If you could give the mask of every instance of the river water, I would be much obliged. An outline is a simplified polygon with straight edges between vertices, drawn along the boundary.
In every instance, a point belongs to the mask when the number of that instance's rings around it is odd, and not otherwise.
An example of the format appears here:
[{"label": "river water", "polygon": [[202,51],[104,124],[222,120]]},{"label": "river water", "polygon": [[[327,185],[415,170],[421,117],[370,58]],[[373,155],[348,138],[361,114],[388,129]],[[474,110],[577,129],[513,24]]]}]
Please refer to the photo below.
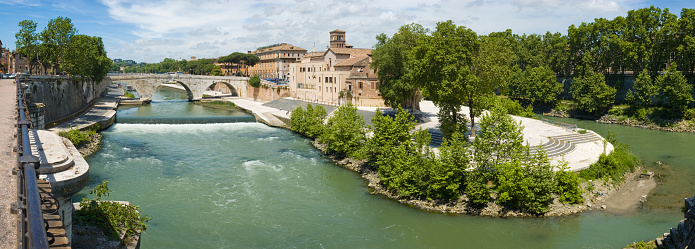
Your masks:
[{"label": "river water", "polygon": [[[113,192],[108,199],[130,201],[152,218],[142,237],[142,248],[456,248],[620,248],[633,241],[652,239],[675,225],[683,217],[677,206],[683,198],[694,195],[692,186],[681,196],[666,193],[675,186],[692,172],[692,156],[683,148],[677,153],[674,145],[693,146],[695,134],[654,133],[646,130],[579,123],[579,127],[595,130],[604,136],[608,128],[613,129],[619,139],[632,145],[648,162],[659,160],[668,163],[668,179],[660,188],[660,194],[675,199],[640,211],[632,215],[618,216],[595,211],[559,218],[494,218],[424,212],[368,192],[362,179],[355,173],[335,165],[311,145],[310,141],[289,131],[253,122],[198,124],[175,124],[177,119],[189,120],[193,117],[206,121],[208,117],[233,116],[239,121],[250,115],[234,111],[223,111],[199,106],[186,102],[176,92],[160,90],[151,105],[120,110],[116,120],[129,120],[129,123],[118,123],[103,132],[103,149],[89,158],[91,183],[73,200],[77,201],[105,179]],[[165,121],[152,124],[153,116]]]}]

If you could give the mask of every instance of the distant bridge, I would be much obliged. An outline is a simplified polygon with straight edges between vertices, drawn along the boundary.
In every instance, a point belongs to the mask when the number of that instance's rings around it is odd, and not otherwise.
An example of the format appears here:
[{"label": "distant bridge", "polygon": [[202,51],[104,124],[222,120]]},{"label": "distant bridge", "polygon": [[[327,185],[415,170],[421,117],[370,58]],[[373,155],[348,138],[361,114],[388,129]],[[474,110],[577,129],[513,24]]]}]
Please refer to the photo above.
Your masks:
[{"label": "distant bridge", "polygon": [[189,101],[196,101],[203,98],[203,93],[212,85],[216,83],[224,83],[231,91],[235,95],[243,98],[247,97],[246,85],[248,81],[249,77],[223,76],[184,75],[180,74],[120,74],[118,75],[109,75],[104,79],[113,82],[122,82],[131,86],[138,94],[142,98],[151,98],[152,94],[157,91],[158,87],[163,84],[178,84],[182,86],[187,90]]}]

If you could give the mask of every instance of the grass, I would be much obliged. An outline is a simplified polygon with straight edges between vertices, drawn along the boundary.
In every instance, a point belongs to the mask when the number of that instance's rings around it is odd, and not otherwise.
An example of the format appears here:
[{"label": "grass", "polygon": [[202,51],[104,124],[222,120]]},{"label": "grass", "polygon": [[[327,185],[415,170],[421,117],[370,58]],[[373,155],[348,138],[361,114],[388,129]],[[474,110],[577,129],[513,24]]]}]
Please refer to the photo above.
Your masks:
[{"label": "grass", "polygon": [[629,171],[634,172],[635,168],[640,164],[640,158],[631,152],[629,145],[618,142],[610,131],[607,137],[607,141],[613,144],[614,148],[613,152],[608,155],[604,154],[601,154],[598,161],[593,164],[588,168],[580,171],[579,176],[588,180],[601,179],[607,178],[612,180],[614,183],[621,182],[625,172]]}]

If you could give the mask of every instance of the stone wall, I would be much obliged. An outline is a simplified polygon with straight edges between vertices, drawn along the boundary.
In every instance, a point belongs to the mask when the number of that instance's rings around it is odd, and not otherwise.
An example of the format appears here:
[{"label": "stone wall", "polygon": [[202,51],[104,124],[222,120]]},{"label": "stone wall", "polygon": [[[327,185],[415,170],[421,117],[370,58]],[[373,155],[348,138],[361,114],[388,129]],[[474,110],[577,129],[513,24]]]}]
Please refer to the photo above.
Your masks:
[{"label": "stone wall", "polygon": [[89,80],[82,81],[81,78],[57,76],[21,76],[20,83],[27,86],[26,91],[27,102],[36,104],[41,103],[44,105],[44,121],[47,126],[52,126],[54,123],[69,119],[78,115],[89,107],[95,100],[101,96],[105,89],[111,82],[107,80],[94,84]]},{"label": "stone wall", "polygon": [[290,91],[288,87],[280,87],[280,88],[273,86],[266,86],[262,85],[256,88],[251,86],[247,83],[247,91],[246,89],[248,99],[252,99],[256,101],[270,101],[286,97],[294,97]]},{"label": "stone wall", "polygon": [[666,249],[675,248],[681,249],[682,248],[695,248],[695,197],[685,199],[685,206],[686,210],[684,215],[684,219],[675,227],[670,229],[670,233],[665,233],[663,237],[655,240],[658,248]]}]

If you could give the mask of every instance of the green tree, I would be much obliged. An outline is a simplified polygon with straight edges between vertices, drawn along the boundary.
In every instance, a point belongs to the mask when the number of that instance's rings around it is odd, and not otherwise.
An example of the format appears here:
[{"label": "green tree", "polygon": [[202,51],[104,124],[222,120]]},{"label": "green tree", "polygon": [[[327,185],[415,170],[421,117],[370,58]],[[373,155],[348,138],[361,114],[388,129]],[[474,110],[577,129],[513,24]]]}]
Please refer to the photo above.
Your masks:
[{"label": "green tree", "polygon": [[[479,42],[480,46],[474,55],[472,71],[479,80],[479,91],[481,95],[494,95],[494,90],[497,89],[504,91],[508,88],[507,81],[508,83],[513,72],[513,67],[516,61],[516,56],[508,39],[491,36],[479,36]],[[479,116],[482,112],[482,108],[471,109],[471,113],[475,112],[475,116]]]},{"label": "green tree", "polygon": [[38,37],[36,33],[36,29],[37,25],[34,21],[30,20],[22,20],[18,25],[22,28],[15,34],[16,42],[16,48],[18,53],[23,56],[28,57],[30,61],[29,70],[30,75],[35,64],[38,60]]},{"label": "green tree", "polygon": [[214,65],[212,70],[211,71],[211,75],[216,76],[222,76],[223,74],[221,68],[218,66]]},{"label": "green tree", "polygon": [[558,100],[558,95],[563,92],[563,87],[561,83],[557,82],[556,76],[550,68],[543,66],[539,67],[536,67],[529,70],[525,81],[528,86],[526,94],[532,103],[540,103],[550,105],[554,105]]},{"label": "green tree", "polygon": [[49,57],[52,60],[51,63],[54,67],[54,72],[57,73],[63,71],[61,66],[65,59],[65,52],[70,43],[73,36],[77,34],[77,30],[73,25],[70,18],[64,17],[58,17],[54,19],[51,19],[41,34],[42,43],[47,46]]},{"label": "green tree", "polygon": [[677,64],[673,62],[666,72],[656,78],[656,84],[659,85],[663,92],[663,96],[668,106],[677,111],[678,111],[681,116],[685,111],[690,103],[694,100],[692,96],[692,86],[688,84],[687,80],[681,72],[677,70]]},{"label": "green tree", "polygon": [[645,68],[638,76],[634,83],[634,90],[630,89],[627,94],[626,99],[629,103],[636,107],[644,107],[651,106],[655,97],[659,94],[659,86],[655,84],[648,72]]},{"label": "green tree", "polygon": [[466,170],[469,166],[470,158],[468,150],[468,144],[460,133],[456,133],[447,139],[439,149],[439,159],[430,165],[428,175],[428,183],[426,193],[428,199],[457,199],[461,196],[461,191],[465,186],[465,174]]},{"label": "green tree", "polygon": [[316,138],[320,136],[324,133],[325,129],[323,122],[326,115],[326,111],[322,105],[318,105],[314,108],[311,104],[307,104],[306,111],[300,106],[299,106],[291,113],[290,118],[290,122],[291,130],[311,138]]},{"label": "green tree", "polygon": [[253,87],[258,88],[260,85],[261,80],[259,76],[257,75],[255,75],[249,78],[249,85]]},{"label": "green tree", "polygon": [[595,73],[590,75],[575,77],[570,90],[576,102],[578,109],[593,113],[597,113],[606,111],[613,105],[615,98],[616,90],[606,85],[604,75],[601,73]]},{"label": "green tree", "polygon": [[70,42],[63,53],[64,55],[63,63],[65,71],[72,75],[78,75],[82,76],[82,80],[89,79],[94,83],[100,82],[107,74],[112,61],[107,56],[101,37],[95,37],[84,35],[76,35],[72,37]]},{"label": "green tree", "polygon": [[498,189],[499,197],[496,202],[518,209],[539,214],[546,213],[549,209],[549,205],[555,185],[553,168],[548,159],[545,153],[538,153],[528,157],[527,161],[518,159],[507,162],[500,167],[502,169],[498,182]]},{"label": "green tree", "polygon": [[[478,39],[474,31],[462,26],[456,26],[452,21],[438,22],[435,32],[418,40],[417,46],[413,48],[411,60],[413,79],[421,83],[431,99],[440,109],[440,127],[445,136],[449,136],[455,132],[464,132],[465,120],[458,114],[464,102],[468,103],[469,107],[473,109],[477,108],[476,97],[481,95],[479,81],[471,71],[474,53],[478,50]],[[474,124],[474,118],[470,122]]]},{"label": "green tree", "polygon": [[326,130],[320,137],[319,142],[327,144],[327,150],[342,155],[349,155],[355,151],[366,142],[366,134],[365,136],[366,123],[361,114],[357,113],[357,108],[350,104],[346,104],[338,108],[328,120],[326,123]]},{"label": "green tree", "polygon": [[408,62],[408,55],[416,45],[418,40],[427,34],[428,30],[416,23],[401,26],[398,31],[390,38],[385,34],[381,34],[377,36],[377,43],[372,54],[372,62],[371,66],[375,69],[379,82],[378,89],[386,105],[395,107],[400,106],[409,109],[419,110],[420,94],[420,86],[409,75],[411,68]]},{"label": "green tree", "polygon": [[389,153],[388,149],[397,147],[406,142],[410,141],[412,137],[410,131],[415,127],[414,117],[402,108],[398,106],[397,113],[394,118],[383,114],[378,108],[371,120],[373,125],[373,135],[368,141],[366,146],[368,159],[374,163],[373,165],[377,170],[384,161],[376,160],[385,153]]},{"label": "green tree", "polygon": [[473,141],[474,155],[474,159],[477,163],[477,167],[486,170],[493,171],[500,164],[505,163],[522,156],[524,152],[523,137],[522,133],[523,127],[518,123],[499,105],[495,105],[491,109],[488,114],[482,117],[480,123],[480,135]]}]

